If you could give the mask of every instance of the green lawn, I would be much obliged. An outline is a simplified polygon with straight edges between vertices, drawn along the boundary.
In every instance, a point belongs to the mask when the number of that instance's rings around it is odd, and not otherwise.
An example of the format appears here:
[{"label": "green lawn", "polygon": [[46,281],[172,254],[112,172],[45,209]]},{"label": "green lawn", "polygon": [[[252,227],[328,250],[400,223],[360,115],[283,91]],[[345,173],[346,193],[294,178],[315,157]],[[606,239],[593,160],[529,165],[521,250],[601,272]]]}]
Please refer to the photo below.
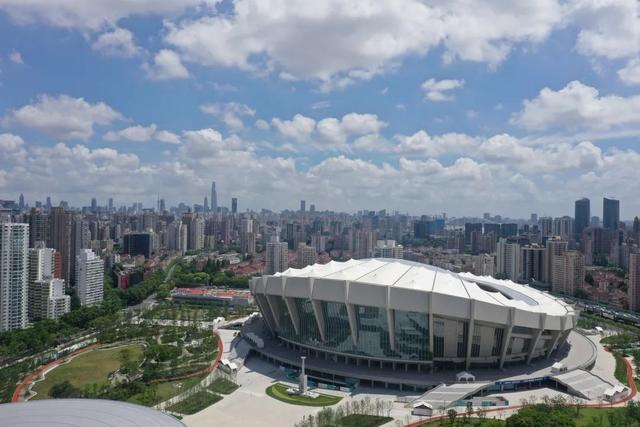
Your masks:
[{"label": "green lawn", "polygon": [[616,378],[624,385],[628,385],[627,376],[627,366],[624,357],[619,353],[614,351],[612,353],[615,359],[616,363],[614,374]]},{"label": "green lawn", "polygon": [[343,398],[341,397],[324,394],[320,394],[320,396],[314,399],[307,397],[295,395],[288,395],[287,390],[288,386],[281,384],[274,384],[267,388],[266,392],[269,396],[286,403],[305,406],[330,406],[339,402]]},{"label": "green lawn", "polygon": [[46,374],[45,380],[39,382],[34,385],[33,390],[38,394],[32,399],[36,400],[49,398],[49,391],[53,385],[67,381],[77,388],[82,388],[91,384],[107,384],[108,380],[108,375],[120,367],[119,356],[120,351],[124,349],[129,349],[133,358],[140,358],[143,352],[143,346],[138,344],[102,350],[99,349],[93,350],[75,357],[69,362],[58,366]]},{"label": "green lawn", "polygon": [[215,393],[222,394],[229,394],[239,388],[240,386],[224,378],[218,378],[207,388]]},{"label": "green lawn", "polygon": [[459,414],[454,424],[453,425],[450,423],[448,418],[442,420],[438,420],[424,423],[419,427],[434,427],[438,426],[449,427],[472,427],[470,426],[479,427],[500,427],[505,426],[506,422],[502,420],[496,420],[488,418],[481,421],[477,418],[472,418],[465,424],[462,419],[462,414]]},{"label": "green lawn", "polygon": [[[198,384],[205,376],[201,376],[199,377],[159,383],[157,385],[157,397],[155,403],[159,403],[165,401],[174,396]],[[128,399],[129,402],[134,403],[143,404],[141,400],[143,395],[137,394]]]},{"label": "green lawn", "polygon": [[339,421],[338,427],[377,427],[389,422],[394,419],[391,417],[378,416],[372,415],[367,415],[354,414],[343,417]]},{"label": "green lawn", "polygon": [[190,415],[200,411],[222,399],[222,396],[205,391],[199,391],[185,400],[167,408],[170,412],[175,412],[186,415]]}]

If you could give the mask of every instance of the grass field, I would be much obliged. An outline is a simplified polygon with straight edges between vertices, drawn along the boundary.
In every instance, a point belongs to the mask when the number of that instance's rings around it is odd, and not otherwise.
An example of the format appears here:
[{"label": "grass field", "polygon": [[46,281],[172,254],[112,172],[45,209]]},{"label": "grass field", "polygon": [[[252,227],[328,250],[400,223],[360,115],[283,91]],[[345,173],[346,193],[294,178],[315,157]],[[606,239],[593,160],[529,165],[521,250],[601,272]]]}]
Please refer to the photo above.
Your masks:
[{"label": "grass field", "polygon": [[174,405],[167,408],[170,411],[186,415],[191,415],[217,402],[222,399],[222,396],[208,392],[203,390],[198,392],[186,399]]},{"label": "grass field", "polygon": [[612,353],[615,359],[616,363],[615,372],[614,370],[614,375],[623,385],[628,385],[627,376],[627,368],[625,360],[623,356],[618,352],[614,351]]},{"label": "grass field", "polygon": [[143,352],[143,346],[136,344],[116,348],[101,350],[93,350],[75,357],[69,362],[58,366],[46,374],[46,378],[42,381],[35,384],[33,389],[37,394],[33,399],[45,399],[49,398],[49,391],[53,385],[64,382],[68,380],[72,385],[78,388],[82,388],[91,384],[106,384],[108,381],[108,375],[120,367],[119,356],[120,351],[126,348],[130,350],[133,358],[139,358]]},{"label": "grass field", "polygon": [[269,396],[286,403],[305,406],[330,406],[336,404],[342,399],[341,397],[324,394],[320,394],[320,396],[314,399],[307,397],[295,395],[288,395],[287,390],[288,386],[281,384],[274,384],[267,388],[266,392]]},{"label": "grass field", "polygon": [[367,415],[354,414],[343,417],[339,421],[338,427],[377,427],[387,423],[394,419],[391,417],[378,416],[372,415]]},{"label": "grass field", "polygon": [[[156,391],[156,398],[155,403],[160,403],[194,386],[202,380],[204,376],[191,378],[180,380],[158,383]],[[142,396],[140,395],[134,395],[127,400],[132,403],[144,404],[141,400]]]},{"label": "grass field", "polygon": [[222,378],[218,378],[207,388],[212,392],[220,394],[229,394],[239,388],[239,385],[235,384],[227,379]]},{"label": "grass field", "polygon": [[507,423],[502,420],[486,419],[481,421],[477,418],[473,418],[465,424],[460,415],[460,418],[456,418],[455,424],[451,424],[448,418],[424,423],[419,427],[434,427],[438,426],[449,427],[468,427],[472,426],[477,427],[499,427],[503,426]]}]

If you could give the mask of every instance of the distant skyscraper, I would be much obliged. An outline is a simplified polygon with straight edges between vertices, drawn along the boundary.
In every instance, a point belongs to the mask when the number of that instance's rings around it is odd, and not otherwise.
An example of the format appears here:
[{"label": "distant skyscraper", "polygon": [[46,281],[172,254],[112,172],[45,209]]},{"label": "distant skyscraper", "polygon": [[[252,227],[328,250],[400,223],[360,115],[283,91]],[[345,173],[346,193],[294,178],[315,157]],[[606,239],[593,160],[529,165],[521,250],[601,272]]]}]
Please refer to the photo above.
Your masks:
[{"label": "distant skyscraper", "polygon": [[217,212],[218,207],[217,198],[216,185],[215,181],[212,181],[211,189],[210,208],[213,213]]},{"label": "distant skyscraper", "polygon": [[50,241],[49,234],[49,217],[40,209],[32,208],[29,215],[29,229],[30,233],[29,238],[29,247],[34,248],[36,242],[41,241],[46,243]]},{"label": "distant skyscraper", "polygon": [[315,213],[316,209],[316,208],[315,204],[311,204],[310,207],[310,213]]},{"label": "distant skyscraper", "polygon": [[88,223],[81,215],[74,215],[71,220],[71,226],[70,267],[69,265],[70,276],[67,283],[71,286],[74,286],[76,282],[76,276],[75,278],[77,255],[81,250],[90,248],[91,235],[89,230]]},{"label": "distant skyscraper", "polygon": [[518,280],[520,263],[520,245],[517,243],[508,243],[506,238],[501,238],[497,245],[497,273],[503,274],[508,278],[512,280]]},{"label": "distant skyscraper", "polygon": [[24,209],[25,205],[24,195],[21,193],[19,197],[19,200],[18,207],[21,212]]},{"label": "distant skyscraper", "polygon": [[590,224],[591,213],[590,212],[590,200],[587,198],[583,198],[575,201],[575,212],[574,231],[574,235],[575,240],[580,241],[582,238],[582,233]]},{"label": "distant skyscraper", "polygon": [[75,277],[76,275],[76,288],[81,305],[91,305],[100,303],[103,299],[104,265],[103,261],[91,249],[82,249],[77,256]]},{"label": "distant skyscraper", "polygon": [[97,200],[95,197],[91,199],[91,211],[95,213],[96,211],[97,213]]},{"label": "distant skyscraper", "polygon": [[47,210],[50,210],[52,207],[51,199],[50,196],[47,196],[46,200],[46,204],[45,206]]},{"label": "distant skyscraper", "polygon": [[296,263],[298,268],[302,268],[311,265],[315,264],[317,260],[317,254],[316,250],[312,247],[308,246],[304,243],[300,243],[298,246],[297,251]]},{"label": "distant skyscraper", "polygon": [[165,201],[164,197],[163,199],[160,199],[159,204],[159,212],[162,213],[166,211]]},{"label": "distant skyscraper", "polygon": [[538,214],[534,213],[533,212],[530,216],[530,223],[535,225],[536,224],[538,223]]},{"label": "distant skyscraper", "polygon": [[619,208],[619,200],[605,197],[603,200],[603,227],[609,229],[616,230],[618,227],[620,217]]},{"label": "distant skyscraper", "polygon": [[300,200],[300,211],[301,213],[305,213],[306,209],[306,201],[304,200]]},{"label": "distant skyscraper", "polygon": [[108,201],[108,211],[111,212],[113,211],[113,198],[109,198]]},{"label": "distant skyscraper", "polygon": [[209,197],[205,196],[204,199],[203,207],[205,212],[209,211],[209,207],[208,198]]},{"label": "distant skyscraper", "polygon": [[232,198],[231,207],[231,212],[232,214],[236,214],[238,211],[238,202],[237,198]]},{"label": "distant skyscraper", "polygon": [[28,293],[28,252],[29,230],[28,224],[6,222],[0,224],[0,332],[27,327]]}]

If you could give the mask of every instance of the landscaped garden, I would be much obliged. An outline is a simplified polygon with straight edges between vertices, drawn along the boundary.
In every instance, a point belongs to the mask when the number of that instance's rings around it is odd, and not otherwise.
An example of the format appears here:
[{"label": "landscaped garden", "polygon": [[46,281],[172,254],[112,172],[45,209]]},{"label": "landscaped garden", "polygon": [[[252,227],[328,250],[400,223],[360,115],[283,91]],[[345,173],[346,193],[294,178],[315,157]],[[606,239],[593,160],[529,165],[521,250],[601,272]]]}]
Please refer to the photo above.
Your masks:
[{"label": "landscaped garden", "polygon": [[32,389],[37,395],[32,399],[46,399],[51,397],[50,392],[53,386],[60,383],[68,382],[74,387],[80,389],[87,387],[101,387],[110,383],[109,379],[109,375],[122,367],[120,355],[125,351],[129,351],[132,358],[139,359],[143,352],[143,345],[135,344],[127,346],[103,349],[97,349],[78,355],[66,363],[61,364],[47,373],[44,380],[36,382]]},{"label": "landscaped garden", "polygon": [[329,406],[337,404],[343,397],[321,394],[316,398],[312,398],[295,394],[290,394],[286,391],[290,386],[278,383],[270,386],[266,389],[266,394],[273,398],[289,404],[308,406]]},{"label": "landscaped garden", "polygon": [[222,396],[210,392],[206,390],[201,390],[178,403],[167,408],[170,411],[185,415],[191,415],[217,402],[222,399]]}]

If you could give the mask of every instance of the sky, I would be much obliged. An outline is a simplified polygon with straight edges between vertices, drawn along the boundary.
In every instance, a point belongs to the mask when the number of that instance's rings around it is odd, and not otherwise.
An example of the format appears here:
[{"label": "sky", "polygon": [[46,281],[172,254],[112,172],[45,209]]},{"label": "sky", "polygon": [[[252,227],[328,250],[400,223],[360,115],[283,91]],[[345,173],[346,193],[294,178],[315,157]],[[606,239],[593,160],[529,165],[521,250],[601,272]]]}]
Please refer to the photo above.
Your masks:
[{"label": "sky", "polygon": [[461,216],[491,212],[513,217],[573,214],[573,200],[591,197],[592,215],[601,215],[603,195],[620,198],[623,220],[640,213],[640,3],[635,0],[539,0],[534,2],[451,0],[232,0],[0,0],[0,199],[17,199],[21,192],[30,204],[51,194],[54,203],[64,199],[77,206],[88,206],[93,196],[103,205],[112,196],[116,205],[139,202],[152,207],[159,195],[171,205],[202,203],[213,179],[217,182],[219,205],[228,207],[231,197],[239,198],[239,209],[293,209],[302,198],[322,209],[352,212],[364,209]]}]

